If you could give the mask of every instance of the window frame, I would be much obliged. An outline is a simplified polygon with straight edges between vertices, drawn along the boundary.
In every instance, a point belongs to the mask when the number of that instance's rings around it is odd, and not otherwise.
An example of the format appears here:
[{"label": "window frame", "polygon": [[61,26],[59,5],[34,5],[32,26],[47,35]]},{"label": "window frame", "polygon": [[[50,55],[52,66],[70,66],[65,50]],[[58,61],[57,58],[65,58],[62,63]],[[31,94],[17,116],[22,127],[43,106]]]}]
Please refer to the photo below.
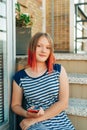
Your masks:
[{"label": "window frame", "polygon": [[2,1],[4,0],[0,1],[1,2],[6,4],[6,44],[7,48],[6,48],[8,53],[7,54],[7,93],[8,97],[6,98],[8,98],[7,107],[8,111],[7,109],[8,113],[8,119],[4,122],[1,124],[0,125],[0,130],[4,129],[5,130],[10,130],[8,129],[13,130],[13,129],[15,130],[15,116],[11,110],[10,106],[11,102],[11,98],[12,84],[12,77],[15,71],[15,66],[16,56],[15,49],[16,51],[15,47],[16,48],[15,44],[16,46],[15,42],[16,44],[15,39],[15,1],[8,0]]}]

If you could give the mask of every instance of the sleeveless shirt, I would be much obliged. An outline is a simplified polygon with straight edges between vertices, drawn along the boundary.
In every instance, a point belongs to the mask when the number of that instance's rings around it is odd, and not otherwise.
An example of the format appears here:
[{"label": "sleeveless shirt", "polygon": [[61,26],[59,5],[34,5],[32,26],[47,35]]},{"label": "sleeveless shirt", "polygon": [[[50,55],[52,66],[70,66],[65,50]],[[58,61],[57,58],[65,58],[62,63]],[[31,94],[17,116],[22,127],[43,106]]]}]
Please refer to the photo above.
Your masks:
[{"label": "sleeveless shirt", "polygon": [[[35,106],[35,109],[39,109],[41,106],[44,110],[46,109],[50,107],[50,106],[56,102],[58,102],[59,98],[60,84],[60,79],[59,81],[61,70],[61,65],[59,64],[54,64],[53,68],[54,68],[52,73],[49,74],[47,70],[43,75],[42,75],[38,77],[34,78],[29,76],[25,71],[24,69],[23,69],[19,71],[15,74],[13,80],[14,78],[15,82],[20,86],[18,87],[22,87],[24,95],[26,102],[26,111],[29,107],[34,106]],[[67,115],[65,111],[62,111],[61,113],[54,117],[50,119],[43,121],[42,122],[48,129],[49,130],[75,130],[75,129]]]}]

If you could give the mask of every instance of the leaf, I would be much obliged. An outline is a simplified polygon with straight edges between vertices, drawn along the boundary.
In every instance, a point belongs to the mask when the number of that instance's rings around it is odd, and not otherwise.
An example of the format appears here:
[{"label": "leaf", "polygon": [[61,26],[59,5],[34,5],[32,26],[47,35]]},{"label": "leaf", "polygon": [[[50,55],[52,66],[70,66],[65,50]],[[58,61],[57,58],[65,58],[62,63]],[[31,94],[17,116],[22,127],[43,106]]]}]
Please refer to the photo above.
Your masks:
[{"label": "leaf", "polygon": [[17,2],[15,5],[15,9],[19,12],[20,12],[20,4]]}]

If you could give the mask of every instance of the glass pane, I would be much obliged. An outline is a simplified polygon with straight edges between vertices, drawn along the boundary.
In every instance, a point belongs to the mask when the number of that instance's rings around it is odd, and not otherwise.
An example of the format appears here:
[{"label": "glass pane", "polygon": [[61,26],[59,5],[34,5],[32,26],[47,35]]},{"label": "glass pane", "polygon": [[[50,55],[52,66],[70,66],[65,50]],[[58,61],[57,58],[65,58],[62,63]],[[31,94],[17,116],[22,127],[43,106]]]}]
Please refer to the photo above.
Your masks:
[{"label": "glass pane", "polygon": [[8,82],[7,80],[8,78],[8,74],[7,70],[8,72],[7,65],[7,41],[6,37],[7,39],[7,35],[6,31],[7,33],[6,26],[6,5],[5,1],[0,1],[0,124],[7,121],[8,119],[8,84],[7,86]]},{"label": "glass pane", "polygon": [[4,2],[6,2],[6,0],[1,0]]},{"label": "glass pane", "polygon": [[0,30],[6,31],[6,19],[0,18]]},{"label": "glass pane", "polygon": [[6,17],[6,10],[5,5],[6,7],[5,3],[0,2],[0,16]]},{"label": "glass pane", "polygon": [[0,32],[0,42],[5,41],[6,41],[6,33],[4,32]]},{"label": "glass pane", "polygon": [[6,0],[0,0],[0,2],[6,2]]},{"label": "glass pane", "polygon": [[8,97],[7,99],[8,95],[8,91],[7,84],[8,83],[7,80],[7,76],[8,72],[6,71],[8,71],[7,66],[7,51],[6,47],[7,49],[6,40],[6,33],[1,33],[3,32],[0,33],[3,39],[0,38],[0,123],[1,123],[8,120]]},{"label": "glass pane", "polygon": [[4,108],[4,102],[3,101],[4,97],[4,93],[3,84],[3,51],[2,53],[3,47],[3,43],[0,39],[0,123],[4,121],[4,110],[3,112]]},{"label": "glass pane", "polygon": [[[8,108],[8,73],[7,60],[8,59],[7,54],[7,41],[4,40],[5,38],[6,40],[6,36],[3,40],[3,68],[4,68],[3,71],[3,77],[4,91],[4,121],[7,121],[8,119],[8,113],[9,115]],[[4,33],[4,35],[5,35],[5,34]]]}]

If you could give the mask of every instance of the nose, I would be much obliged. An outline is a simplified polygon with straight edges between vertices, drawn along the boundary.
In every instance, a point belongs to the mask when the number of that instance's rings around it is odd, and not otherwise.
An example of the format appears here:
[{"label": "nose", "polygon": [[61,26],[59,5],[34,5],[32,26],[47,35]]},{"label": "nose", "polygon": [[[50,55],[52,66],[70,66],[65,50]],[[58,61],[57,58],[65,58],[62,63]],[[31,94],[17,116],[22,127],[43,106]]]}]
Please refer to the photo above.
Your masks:
[{"label": "nose", "polygon": [[46,52],[46,47],[42,47],[42,52]]}]

